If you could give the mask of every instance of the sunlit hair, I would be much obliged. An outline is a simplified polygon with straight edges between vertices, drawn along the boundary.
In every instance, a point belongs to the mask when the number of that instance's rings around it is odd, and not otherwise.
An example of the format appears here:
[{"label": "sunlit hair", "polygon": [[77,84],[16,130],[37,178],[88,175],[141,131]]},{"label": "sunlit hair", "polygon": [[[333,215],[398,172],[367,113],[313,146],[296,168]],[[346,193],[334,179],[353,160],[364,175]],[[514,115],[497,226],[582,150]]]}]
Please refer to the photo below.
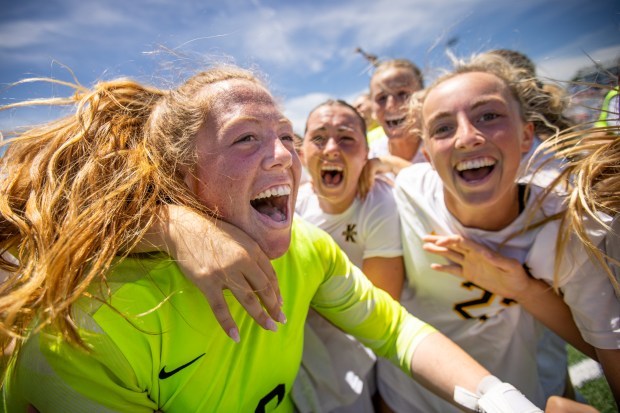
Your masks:
[{"label": "sunlit hair", "polygon": [[[71,306],[80,296],[87,295],[89,284],[98,282],[102,292],[107,293],[106,275],[116,257],[125,256],[162,212],[157,207],[162,204],[181,204],[205,213],[209,213],[184,184],[182,170],[192,173],[196,160],[194,140],[211,106],[211,95],[207,86],[225,80],[242,79],[261,84],[250,72],[233,67],[218,67],[195,75],[177,89],[163,90],[125,79],[99,82],[91,91],[74,84],[75,95],[69,98],[22,102],[0,108],[5,109],[44,103],[52,105],[73,104],[76,108],[72,115],[11,135],[1,160],[2,174],[0,178],[0,250],[17,257],[17,265],[4,254],[0,263],[9,273],[8,279],[0,285],[0,335],[3,347],[13,337],[23,337],[35,317],[40,327],[51,323],[71,342],[81,344],[72,316]],[[60,83],[50,78],[42,81]]]},{"label": "sunlit hair", "polygon": [[424,88],[424,80],[422,72],[418,66],[409,60],[405,59],[391,59],[389,60],[383,61],[377,64],[375,69],[372,75],[371,80],[376,76],[381,73],[389,69],[395,68],[396,69],[404,69],[410,71],[414,75],[417,80],[419,84],[420,89]]},{"label": "sunlit hair", "polygon": [[536,77],[536,67],[534,63],[528,56],[521,52],[515,50],[509,49],[495,49],[488,52],[488,53],[497,55],[507,60],[511,64],[515,67],[523,70],[523,75],[530,78]]},{"label": "sunlit hair", "polygon": [[565,126],[563,125],[556,126],[548,117],[551,113],[560,113],[564,111],[564,101],[544,90],[538,83],[536,78],[529,76],[527,70],[515,66],[499,55],[491,53],[483,53],[466,60],[455,60],[453,70],[437,79],[426,89],[422,102],[429,93],[438,85],[457,76],[467,73],[480,72],[492,74],[502,80],[507,86],[518,103],[522,120],[528,122],[533,122],[536,128],[545,127],[557,133]]},{"label": "sunlit hair", "polygon": [[543,140],[561,131],[573,126],[573,122],[563,114],[566,111],[569,100],[566,91],[561,87],[556,84],[541,82],[536,73],[536,67],[533,61],[526,55],[518,51],[507,49],[495,49],[486,53],[494,55],[502,57],[518,70],[517,74],[525,79],[535,80],[538,87],[543,93],[548,95],[549,100],[549,104],[544,107],[539,108],[544,117],[545,121],[534,120],[535,133]]},{"label": "sunlit hair", "polygon": [[[601,218],[602,213],[618,219],[620,212],[620,127],[616,126],[597,127],[591,126],[585,129],[574,128],[542,143],[537,150],[533,157],[551,155],[547,161],[560,160],[563,164],[562,172],[549,187],[563,187],[568,192],[566,211],[561,222],[559,241],[559,246],[565,245],[570,237],[576,235],[584,246],[590,257],[600,264],[607,274],[619,298],[620,296],[620,286],[618,280],[610,268],[610,264],[620,267],[620,262],[605,254],[598,246],[594,244],[588,235],[587,227],[591,227],[594,221],[609,232],[608,236],[620,243],[619,227],[610,228]],[[556,274],[559,265],[560,255],[556,261]],[[559,247],[560,253],[564,249]]]},{"label": "sunlit hair", "polygon": [[408,102],[408,116],[406,117],[405,124],[409,130],[411,134],[416,136],[421,139],[422,135],[422,118],[421,113],[423,100],[425,96],[426,90],[419,90],[411,95]]},{"label": "sunlit hair", "polygon": [[[364,118],[352,105],[347,102],[343,100],[337,99],[329,99],[314,107],[309,113],[307,119],[309,119],[312,114],[319,109],[323,107],[336,106],[340,106],[350,110],[355,116],[358,120],[360,124],[361,130],[365,137],[367,132],[367,127],[366,122]],[[307,131],[308,127],[307,120],[306,123],[304,133],[304,135]],[[367,145],[367,141],[365,140],[365,141]]]}]

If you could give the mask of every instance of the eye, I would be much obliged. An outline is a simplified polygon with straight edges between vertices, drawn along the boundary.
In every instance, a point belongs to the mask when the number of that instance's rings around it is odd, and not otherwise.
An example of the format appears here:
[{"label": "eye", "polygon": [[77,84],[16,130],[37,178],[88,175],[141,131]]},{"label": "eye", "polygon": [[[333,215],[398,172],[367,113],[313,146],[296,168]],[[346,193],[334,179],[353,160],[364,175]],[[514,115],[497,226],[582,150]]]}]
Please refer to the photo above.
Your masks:
[{"label": "eye", "polygon": [[432,138],[441,139],[447,137],[452,130],[453,129],[450,125],[444,124],[440,125],[434,126],[430,129],[430,137]]},{"label": "eye", "polygon": [[293,136],[288,134],[281,137],[280,136],[280,140],[288,142],[294,142],[295,140]]},{"label": "eye", "polygon": [[387,100],[387,96],[385,95],[379,95],[375,97],[375,102],[379,104],[383,104]]},{"label": "eye", "polygon": [[247,142],[256,141],[257,139],[255,135],[251,134],[245,134],[247,135],[243,135],[233,143],[243,143]]},{"label": "eye", "polygon": [[325,138],[322,136],[319,135],[311,137],[311,141],[312,143],[320,147],[324,145],[325,141]]},{"label": "eye", "polygon": [[406,91],[399,91],[397,97],[398,95],[399,100],[404,101],[409,99],[410,95],[410,93]]},{"label": "eye", "polygon": [[493,112],[489,112],[482,114],[479,119],[479,121],[485,122],[494,120],[500,117],[501,115],[497,113]]}]

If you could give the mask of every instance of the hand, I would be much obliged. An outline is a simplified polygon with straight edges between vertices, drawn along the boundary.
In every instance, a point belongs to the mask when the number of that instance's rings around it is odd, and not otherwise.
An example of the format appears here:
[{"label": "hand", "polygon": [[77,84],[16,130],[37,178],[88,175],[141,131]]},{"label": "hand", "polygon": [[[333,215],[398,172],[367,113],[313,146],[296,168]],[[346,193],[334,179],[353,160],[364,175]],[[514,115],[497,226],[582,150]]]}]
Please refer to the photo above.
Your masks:
[{"label": "hand", "polygon": [[358,192],[360,199],[364,200],[373,187],[377,173],[380,173],[384,168],[384,166],[379,158],[372,158],[367,161],[362,170],[360,176],[358,180]]},{"label": "hand", "polygon": [[240,341],[238,329],[231,315],[222,291],[229,289],[244,308],[263,328],[273,331],[278,330],[274,320],[285,324],[286,318],[281,310],[282,300],[277,279],[270,261],[255,241],[244,232],[236,227],[221,221],[206,217],[184,207],[168,205],[159,221],[159,231],[152,229],[149,233],[148,240],[157,248],[166,250],[177,262],[184,274],[198,286],[205,296],[222,328],[236,342]]},{"label": "hand", "polygon": [[515,259],[507,258],[485,246],[457,235],[441,236],[428,235],[423,238],[424,243],[423,250],[447,258],[453,264],[444,265],[435,263],[430,266],[435,270],[452,274],[463,278],[491,292],[507,298],[516,299],[527,290],[531,280],[520,263]]}]

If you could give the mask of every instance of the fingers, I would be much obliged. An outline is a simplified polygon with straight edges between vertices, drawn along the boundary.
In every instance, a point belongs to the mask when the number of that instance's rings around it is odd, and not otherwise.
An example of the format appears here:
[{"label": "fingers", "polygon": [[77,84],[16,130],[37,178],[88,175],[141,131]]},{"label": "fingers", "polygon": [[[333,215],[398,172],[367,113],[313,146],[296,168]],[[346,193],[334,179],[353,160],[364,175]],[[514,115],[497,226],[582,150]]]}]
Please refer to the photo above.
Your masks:
[{"label": "fingers", "polygon": [[208,291],[202,290],[211,308],[216,319],[226,334],[237,343],[240,341],[240,337],[238,328],[229,310],[228,305],[225,300],[221,289],[210,289]]},{"label": "fingers", "polygon": [[430,265],[433,270],[434,270],[447,273],[454,275],[458,277],[463,277],[462,271],[462,267],[459,265],[445,265],[434,263]]},{"label": "fingers", "polygon": [[[277,279],[274,274],[273,280],[264,273],[253,273],[251,274],[245,274],[245,278],[249,283],[251,290],[241,291],[238,292],[239,296],[251,295],[257,297],[264,308],[272,319],[277,321],[283,324],[287,321],[285,316],[281,309],[282,303],[282,298],[280,294]],[[249,297],[245,297],[246,302],[250,305],[254,305],[253,300]],[[250,311],[243,302],[240,301],[246,310],[252,315]],[[259,321],[264,328],[267,325]]]},{"label": "fingers", "polygon": [[423,249],[428,252],[447,258],[447,259],[456,263],[462,265],[464,258],[463,254],[446,247],[439,246],[433,243],[423,243]]},{"label": "fingers", "polygon": [[368,167],[368,162],[362,171],[359,178],[358,183],[358,192],[360,199],[364,200],[372,188],[374,184],[375,176],[375,172],[372,168]]},{"label": "fingers", "polygon": [[[268,285],[272,290],[275,295],[278,302],[281,307],[283,304],[283,300],[279,286],[279,282],[276,275],[275,271],[269,259],[259,247],[256,261],[260,272],[258,274],[262,273],[267,281]],[[260,288],[255,284],[253,284],[258,290]]]},{"label": "fingers", "polygon": [[[262,306],[259,298],[261,295],[248,284],[244,281],[236,287],[230,288],[231,291],[239,303],[243,306],[246,311],[262,328],[275,332],[278,328],[274,321]],[[270,298],[271,302],[275,302],[275,305],[271,305],[272,308],[277,308],[277,310],[271,310],[276,313],[274,318],[282,320],[281,322],[286,322],[284,315],[280,310],[279,304],[275,298],[275,295],[272,294]]]}]

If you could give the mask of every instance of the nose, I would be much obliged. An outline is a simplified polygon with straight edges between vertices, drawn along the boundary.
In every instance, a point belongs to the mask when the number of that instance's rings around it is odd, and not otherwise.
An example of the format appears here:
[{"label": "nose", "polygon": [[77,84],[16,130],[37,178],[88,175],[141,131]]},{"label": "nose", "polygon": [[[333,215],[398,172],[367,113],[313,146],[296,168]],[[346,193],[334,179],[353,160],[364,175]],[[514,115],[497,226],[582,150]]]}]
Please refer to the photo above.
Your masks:
[{"label": "nose", "polygon": [[338,157],[340,153],[340,149],[338,143],[335,138],[331,137],[329,138],[328,138],[324,145],[323,150],[323,154],[326,159],[334,159]]},{"label": "nose", "polygon": [[479,130],[467,119],[460,118],[458,122],[456,134],[456,147],[461,148],[468,148],[475,147],[480,145],[485,141]]},{"label": "nose", "polygon": [[292,149],[290,149],[281,141],[279,137],[275,137],[273,140],[273,145],[270,151],[270,155],[265,158],[264,164],[267,169],[278,168],[283,169],[287,169],[291,167],[293,162],[293,154],[291,153]]},{"label": "nose", "polygon": [[385,105],[386,109],[398,109],[400,108],[400,104],[397,99],[396,96],[390,94],[390,95],[387,96]]}]

